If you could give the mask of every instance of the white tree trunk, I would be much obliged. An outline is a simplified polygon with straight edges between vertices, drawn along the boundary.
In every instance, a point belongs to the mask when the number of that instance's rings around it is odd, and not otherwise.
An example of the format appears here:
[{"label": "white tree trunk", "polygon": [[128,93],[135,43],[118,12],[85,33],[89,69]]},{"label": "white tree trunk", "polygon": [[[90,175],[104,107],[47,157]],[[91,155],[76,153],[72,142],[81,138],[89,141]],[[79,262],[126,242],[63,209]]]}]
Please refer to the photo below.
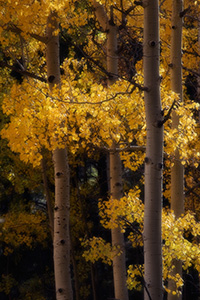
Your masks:
[{"label": "white tree trunk", "polygon": [[[72,292],[70,268],[70,243],[69,224],[70,188],[69,177],[70,179],[67,151],[66,149],[56,149],[53,153],[53,157],[55,180],[55,196],[54,219],[54,239],[53,243],[54,251],[54,271],[55,275],[56,297],[57,300],[73,300]],[[60,85],[60,73],[59,50],[59,36],[54,34],[53,31],[58,28],[58,24],[56,20],[56,16],[53,12],[48,18],[47,31],[47,37],[48,39],[46,51],[47,74],[50,91],[55,84]]]},{"label": "white tree trunk", "polygon": [[[172,17],[171,52],[171,87],[174,92],[180,94],[180,101],[183,101],[182,82],[182,31],[183,21],[180,15],[183,9],[183,0],[176,0],[172,2]],[[184,211],[184,168],[181,162],[179,153],[178,149],[174,152],[173,165],[171,169],[171,208],[174,212],[176,218],[179,218]],[[174,269],[172,275],[178,274],[182,275],[182,265],[181,261],[174,261]],[[178,130],[179,121],[179,117],[174,110],[172,114],[172,127]],[[168,293],[168,300],[177,300],[182,297],[179,295],[173,295],[172,293]],[[168,287],[171,291],[175,290],[175,283],[169,280]]]},{"label": "white tree trunk", "polygon": [[159,5],[158,0],[150,0],[144,8],[144,83],[147,90],[145,93],[145,106],[147,130],[146,159],[145,157],[145,201],[144,224],[144,277],[145,283],[144,296],[145,300],[159,300],[163,299],[162,262],[162,247],[161,224],[162,198],[162,175],[163,153],[163,121],[160,94],[160,84],[159,67],[160,51],[159,28]]},{"label": "white tree trunk", "polygon": [[[107,33],[107,59],[106,57],[107,65],[107,70],[110,74],[108,81],[108,85],[111,85],[116,82],[118,74],[118,67],[117,44],[117,27],[114,22],[112,10],[109,19],[102,5],[94,0],[93,3],[95,10],[96,15],[98,20],[102,27]],[[112,246],[116,246],[120,249],[121,253],[120,255],[116,255],[113,260],[113,273],[114,285],[115,299],[122,300],[128,300],[128,291],[126,283],[126,264],[125,255],[124,236],[119,227],[111,230],[112,242]],[[119,153],[116,150],[117,146],[114,142],[112,146],[113,150],[110,154],[109,158],[110,186],[110,194],[111,198],[120,200],[123,195],[122,176],[122,164]]]},{"label": "white tree trunk", "polygon": [[54,270],[55,274],[56,294],[56,300],[73,300],[72,293],[71,281],[70,266],[70,245],[69,222],[70,196],[69,193],[70,188],[69,183],[69,169],[67,153],[66,149],[56,149],[53,154],[53,158],[55,175],[55,197],[54,220]]},{"label": "white tree trunk", "polygon": [[[125,255],[124,236],[119,227],[111,230],[112,242],[112,246],[116,246],[120,249],[121,253],[120,255],[116,255],[113,260],[113,273],[114,283],[115,299],[122,300],[128,300],[128,292],[126,282],[126,266]],[[107,38],[107,70],[110,74],[108,81],[108,85],[112,85],[116,81],[118,72],[118,67],[117,44],[117,27],[114,23],[113,17],[111,13],[111,19],[108,25]],[[113,143],[113,150],[110,154],[109,160],[110,162],[110,194],[111,198],[120,200],[123,195],[122,174],[122,164],[119,153],[115,149],[117,148],[117,144]]]},{"label": "white tree trunk", "polygon": [[[126,264],[125,255],[124,236],[119,227],[111,230],[112,240],[112,246],[117,246],[121,252],[121,255],[114,256],[113,263],[113,274],[114,282],[115,298],[121,300],[128,300],[128,292],[126,282]],[[115,152],[115,145],[113,145],[113,152],[110,153],[110,194],[111,198],[120,200],[123,195],[122,176],[122,168],[121,164],[122,164],[119,153]]]}]

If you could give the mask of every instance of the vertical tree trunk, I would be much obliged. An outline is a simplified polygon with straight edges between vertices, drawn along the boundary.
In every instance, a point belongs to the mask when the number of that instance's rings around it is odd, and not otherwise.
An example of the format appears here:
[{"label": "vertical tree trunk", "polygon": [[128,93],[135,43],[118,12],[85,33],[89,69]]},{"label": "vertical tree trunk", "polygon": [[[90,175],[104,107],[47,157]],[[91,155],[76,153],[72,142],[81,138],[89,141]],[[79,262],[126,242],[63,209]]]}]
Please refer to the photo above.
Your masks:
[{"label": "vertical tree trunk", "polygon": [[[69,180],[69,169],[68,158],[66,149],[56,149],[53,153],[53,157],[55,180],[55,197],[54,220],[54,240],[53,244],[54,250],[54,271],[55,275],[56,297],[57,300],[73,300],[71,283],[70,264],[70,245],[69,222],[70,191]],[[47,28],[47,37],[48,39],[46,51],[47,74],[50,91],[55,84],[60,85],[60,73],[59,50],[59,36],[54,34],[53,31],[58,28],[58,24],[55,13],[51,13],[48,19]]]},{"label": "vertical tree trunk", "polygon": [[[172,17],[172,25],[171,48],[171,87],[174,92],[180,95],[180,100],[183,101],[182,96],[182,35],[182,18],[180,17],[180,13],[183,9],[182,0],[173,0]],[[180,160],[179,151],[177,150],[174,155],[173,164],[174,164],[171,170],[171,207],[174,211],[177,218],[184,212],[184,168]],[[174,111],[172,115],[172,126],[178,130],[179,118],[175,111]]]},{"label": "vertical tree trunk", "polygon": [[[180,101],[183,101],[182,92],[182,55],[182,27],[183,23],[182,18],[179,16],[183,9],[183,0],[176,0],[172,2],[172,23],[171,46],[171,87],[174,92],[180,94]],[[171,208],[174,212],[176,218],[179,218],[184,211],[184,168],[181,162],[179,153],[178,149],[174,152],[173,165],[171,169]],[[172,276],[178,274],[176,273],[182,274],[182,265],[181,261],[174,261],[174,268]],[[179,121],[179,117],[174,110],[172,114],[172,127],[178,130]],[[168,294],[168,300],[177,300],[182,297],[179,295],[174,295],[171,293]],[[175,290],[175,283],[169,280],[168,287],[171,291]]]},{"label": "vertical tree trunk", "polygon": [[[110,18],[109,19],[103,7],[101,4],[94,0],[93,3],[98,20],[102,27],[107,33],[107,70],[110,74],[108,81],[108,85],[111,85],[116,82],[118,74],[118,67],[117,44],[117,27],[114,22],[112,7],[111,8]],[[113,273],[114,285],[115,299],[122,300],[128,300],[128,291],[126,283],[126,266],[125,255],[124,236],[119,227],[114,229],[111,229],[112,242],[112,246],[118,246],[121,252],[121,255],[116,255],[113,260]],[[110,194],[111,198],[120,200],[123,195],[122,178],[122,164],[119,153],[118,154],[115,150],[117,146],[114,142],[112,146],[113,151],[110,153],[109,160],[110,182]]]},{"label": "vertical tree trunk", "polygon": [[[116,246],[120,249],[121,253],[120,255],[116,255],[113,260],[113,272],[114,284],[115,298],[121,300],[128,300],[128,292],[126,282],[126,268],[125,253],[124,236],[119,227],[117,228],[111,229],[112,242],[112,246]],[[108,80],[108,85],[112,85],[116,81],[118,72],[118,67],[117,44],[117,27],[114,22],[112,12],[111,10],[111,17],[109,21],[107,36],[107,71],[111,74]],[[111,198],[120,200],[123,196],[122,173],[122,163],[120,158],[120,154],[114,150],[118,147],[114,142],[112,146],[113,150],[110,154],[109,160],[110,178],[110,194]]]},{"label": "vertical tree trunk", "polygon": [[146,159],[145,157],[145,201],[144,224],[144,278],[145,282],[144,299],[147,300],[163,300],[162,263],[162,248],[161,225],[162,199],[162,175],[163,153],[163,120],[161,107],[160,90],[159,62],[160,52],[159,29],[159,0],[152,0],[147,2],[147,4],[144,8],[144,83],[147,90],[144,95],[145,99],[145,106],[147,130]]},{"label": "vertical tree trunk", "polygon": [[[126,284],[126,268],[125,255],[124,236],[119,227],[111,230],[112,240],[112,246],[116,246],[120,248],[121,254],[114,257],[113,262],[113,272],[114,282],[115,298],[121,300],[128,300],[128,292]],[[123,195],[122,177],[122,173],[121,160],[119,154],[114,149],[117,148],[113,145],[113,152],[110,153],[110,193],[111,198],[120,200]]]}]

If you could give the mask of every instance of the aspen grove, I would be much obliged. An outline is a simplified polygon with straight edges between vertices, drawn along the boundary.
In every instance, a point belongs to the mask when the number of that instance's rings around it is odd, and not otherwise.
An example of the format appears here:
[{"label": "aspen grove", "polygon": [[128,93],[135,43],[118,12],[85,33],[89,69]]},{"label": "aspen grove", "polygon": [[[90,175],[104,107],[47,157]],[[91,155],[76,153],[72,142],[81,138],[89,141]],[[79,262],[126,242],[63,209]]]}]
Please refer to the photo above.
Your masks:
[{"label": "aspen grove", "polygon": [[0,0],[0,72],[1,134],[0,168],[1,172],[0,197],[0,296],[2,300],[16,299],[51,300],[104,300],[109,299],[124,300],[133,299],[158,300],[199,299],[200,247],[200,169],[199,165],[200,153],[199,107],[200,99],[200,0],[145,0],[141,1],[123,0],[18,0]]}]

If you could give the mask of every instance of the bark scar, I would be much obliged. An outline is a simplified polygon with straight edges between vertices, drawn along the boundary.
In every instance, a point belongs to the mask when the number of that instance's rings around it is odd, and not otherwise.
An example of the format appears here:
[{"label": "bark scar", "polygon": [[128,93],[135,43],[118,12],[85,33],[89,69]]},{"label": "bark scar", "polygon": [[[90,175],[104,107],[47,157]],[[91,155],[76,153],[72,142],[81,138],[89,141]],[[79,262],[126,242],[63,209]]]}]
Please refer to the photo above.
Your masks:
[{"label": "bark scar", "polygon": [[57,176],[58,178],[63,176],[63,172],[57,172],[56,174],[56,178]]}]

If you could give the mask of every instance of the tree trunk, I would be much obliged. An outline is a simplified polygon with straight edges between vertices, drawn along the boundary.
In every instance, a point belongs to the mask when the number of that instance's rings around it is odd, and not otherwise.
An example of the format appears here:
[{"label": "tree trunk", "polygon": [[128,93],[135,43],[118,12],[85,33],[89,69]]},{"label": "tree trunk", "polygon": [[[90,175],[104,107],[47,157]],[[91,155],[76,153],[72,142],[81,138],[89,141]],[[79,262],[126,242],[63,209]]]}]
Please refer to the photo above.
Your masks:
[{"label": "tree trunk", "polygon": [[[113,274],[114,282],[115,298],[121,300],[128,300],[128,292],[126,284],[126,266],[125,255],[124,236],[119,227],[111,230],[112,240],[112,246],[120,247],[121,255],[116,255],[113,260]],[[113,145],[113,152],[110,153],[110,194],[111,198],[120,200],[123,195],[122,176],[122,169],[120,155],[114,149],[117,148]]]},{"label": "tree trunk", "polygon": [[[111,229],[112,242],[112,246],[116,246],[120,249],[121,253],[120,255],[116,255],[113,260],[113,272],[114,284],[115,298],[121,300],[128,300],[128,292],[126,282],[126,266],[125,253],[124,236],[119,227],[117,228]],[[114,22],[112,12],[111,13],[111,18],[109,22],[107,36],[107,70],[110,74],[108,81],[108,85],[112,85],[116,81],[118,72],[117,42],[117,27]],[[123,197],[122,172],[122,164],[119,152],[115,151],[117,144],[113,143],[112,148],[114,149],[110,154],[109,160],[110,178],[110,194],[111,198],[119,200]]]},{"label": "tree trunk", "polygon": [[[117,44],[117,27],[114,22],[113,12],[111,7],[110,19],[109,20],[103,6],[94,0],[93,3],[95,10],[96,15],[99,22],[102,27],[107,33],[107,70],[110,74],[108,81],[108,86],[116,82],[118,74],[118,67]],[[118,246],[121,252],[121,255],[116,255],[113,260],[113,273],[114,285],[115,299],[122,300],[128,300],[128,291],[126,283],[126,266],[125,255],[124,236],[119,227],[111,230],[112,242],[112,246]],[[109,160],[110,182],[110,194],[111,198],[120,200],[123,195],[122,178],[122,164],[119,153],[115,151],[117,146],[114,142],[112,146],[113,150],[110,154]]]},{"label": "tree trunk", "polygon": [[[182,18],[180,17],[180,13],[183,9],[182,0],[173,1],[172,18],[172,26],[171,49],[171,87],[174,92],[180,95],[180,101],[183,101],[182,96],[182,52]],[[178,218],[184,211],[184,168],[180,160],[179,151],[177,150],[174,155],[173,164],[174,164],[171,170],[171,207],[174,211],[176,217]],[[172,115],[172,127],[178,130],[179,118],[175,111],[174,111]]]},{"label": "tree trunk", "polygon": [[[179,16],[183,9],[183,5],[182,0],[172,1],[172,24],[171,47],[171,87],[174,92],[180,94],[180,101],[183,101],[182,92],[182,52],[182,27],[183,23],[182,18]],[[181,162],[179,153],[178,149],[174,152],[173,165],[171,169],[171,208],[174,212],[176,218],[179,218],[184,211],[184,168]],[[182,276],[182,265],[181,261],[174,261],[174,267],[172,275],[176,275],[178,273]],[[172,114],[172,128],[179,130],[178,129],[179,121],[179,117],[174,110]],[[168,300],[177,300],[182,297],[179,295],[174,295],[170,292],[168,295]],[[169,280],[168,287],[171,291],[175,290],[175,283]]]},{"label": "tree trunk", "polygon": [[163,299],[162,263],[162,241],[161,230],[162,196],[162,175],[163,153],[163,121],[160,94],[160,85],[159,66],[160,52],[159,29],[159,5],[158,0],[150,0],[144,8],[144,83],[147,90],[144,95],[145,99],[145,107],[147,131],[146,158],[145,159],[145,201],[144,224],[144,278],[145,282],[144,297],[147,300],[159,300]]},{"label": "tree trunk", "polygon": [[[66,149],[56,149],[53,153],[53,157],[55,180],[55,196],[54,219],[54,240],[53,244],[54,250],[54,271],[55,275],[56,297],[57,300],[73,300],[71,283],[70,264],[70,245],[69,222],[70,191],[69,174],[69,169],[68,158]],[[50,89],[56,84],[60,85],[60,73],[59,50],[59,36],[54,34],[53,31],[58,28],[58,24],[55,13],[51,13],[48,19],[47,30],[47,39],[48,37],[46,56],[48,81]]]}]

